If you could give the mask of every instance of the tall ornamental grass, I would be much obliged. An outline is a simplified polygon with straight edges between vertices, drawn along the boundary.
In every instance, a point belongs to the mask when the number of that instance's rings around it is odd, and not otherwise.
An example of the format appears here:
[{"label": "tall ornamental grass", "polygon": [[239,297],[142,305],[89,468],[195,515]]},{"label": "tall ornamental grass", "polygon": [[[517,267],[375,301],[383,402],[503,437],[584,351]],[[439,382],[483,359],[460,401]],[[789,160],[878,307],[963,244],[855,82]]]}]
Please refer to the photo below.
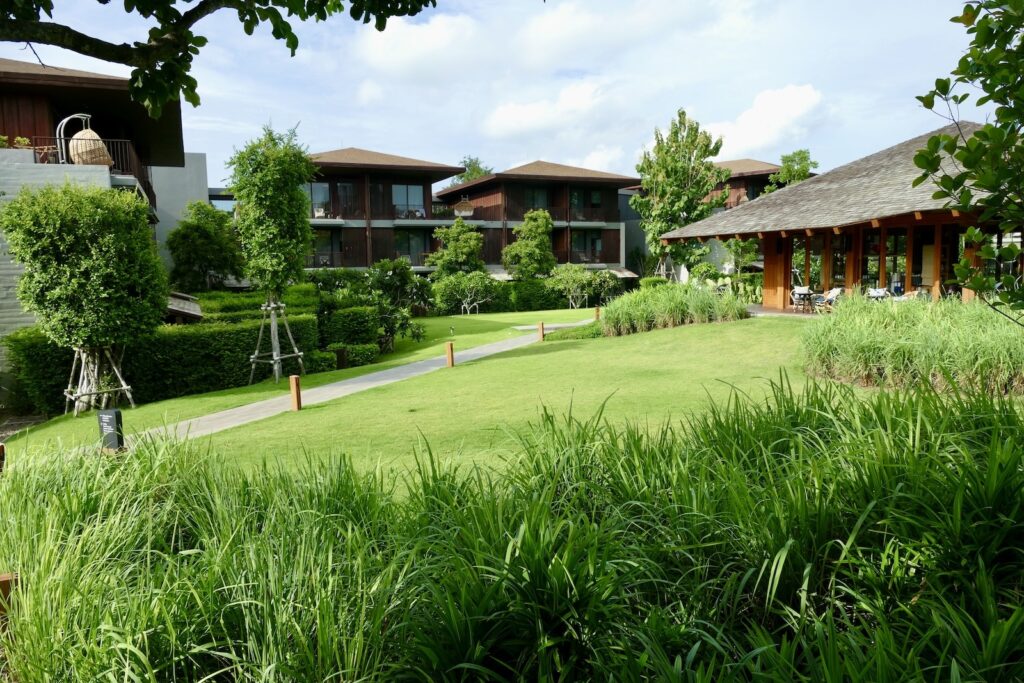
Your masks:
[{"label": "tall ornamental grass", "polygon": [[737,320],[748,316],[745,304],[731,292],[719,293],[709,287],[698,285],[666,284],[662,286],[638,289],[618,297],[610,302],[603,311],[603,323],[606,334],[616,336],[688,324]]},{"label": "tall ornamental grass", "polygon": [[446,469],[430,456],[397,487],[378,473],[357,473],[343,457],[294,478],[267,470],[238,475],[218,466],[191,444],[147,442],[128,456],[54,452],[47,458],[17,461],[0,479],[0,568],[20,573],[6,624],[0,630],[1,679],[16,681],[613,681],[1020,681],[1024,675],[1024,421],[1019,403],[983,394],[896,393],[858,399],[850,389],[828,385],[795,392],[782,385],[762,404],[738,396],[683,425],[642,428],[545,414],[521,439],[520,454],[501,471]]},{"label": "tall ornamental grass", "polygon": [[808,371],[814,375],[868,385],[899,388],[924,384],[946,390],[952,385],[996,393],[1024,394],[1024,329],[994,312],[980,302],[964,303],[951,298],[935,302],[917,300],[897,302],[873,302],[860,296],[840,301],[832,315],[822,316],[807,328],[803,341]]}]

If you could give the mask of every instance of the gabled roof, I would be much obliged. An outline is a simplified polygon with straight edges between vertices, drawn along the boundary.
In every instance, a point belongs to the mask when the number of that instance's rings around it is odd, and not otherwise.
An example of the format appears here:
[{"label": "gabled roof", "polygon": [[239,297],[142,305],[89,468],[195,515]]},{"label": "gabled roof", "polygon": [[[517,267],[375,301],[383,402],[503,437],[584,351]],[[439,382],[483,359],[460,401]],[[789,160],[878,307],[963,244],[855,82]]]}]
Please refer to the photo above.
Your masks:
[{"label": "gabled roof", "polygon": [[539,160],[495,173],[489,174],[475,180],[441,190],[437,195],[443,199],[473,188],[504,180],[553,181],[568,181],[605,184],[617,187],[625,187],[638,184],[639,178]]},{"label": "gabled roof", "polygon": [[777,172],[782,168],[778,165],[754,159],[745,158],[735,160],[717,161],[713,162],[716,167],[729,169],[732,177],[738,177],[754,175],[769,175]]},{"label": "gabled roof", "polygon": [[129,79],[110,75],[52,66],[43,65],[39,63],[0,58],[0,83],[28,85],[65,85],[77,87],[107,88],[127,91]]},{"label": "gabled roof", "polygon": [[460,166],[453,166],[358,148],[349,147],[341,149],[310,154],[310,158],[318,166],[324,167],[398,171],[426,173],[439,180],[464,172],[464,168]]},{"label": "gabled roof", "polygon": [[[692,224],[664,234],[661,239],[669,240],[762,232],[831,228],[864,223],[872,220],[924,211],[943,210],[945,201],[932,198],[935,189],[929,182],[913,188],[913,181],[921,173],[914,163],[914,155],[926,146],[928,139],[937,133],[956,134],[957,128],[951,125],[911,139],[793,185],[755,199]],[[969,137],[981,125],[963,121],[960,126]]]}]

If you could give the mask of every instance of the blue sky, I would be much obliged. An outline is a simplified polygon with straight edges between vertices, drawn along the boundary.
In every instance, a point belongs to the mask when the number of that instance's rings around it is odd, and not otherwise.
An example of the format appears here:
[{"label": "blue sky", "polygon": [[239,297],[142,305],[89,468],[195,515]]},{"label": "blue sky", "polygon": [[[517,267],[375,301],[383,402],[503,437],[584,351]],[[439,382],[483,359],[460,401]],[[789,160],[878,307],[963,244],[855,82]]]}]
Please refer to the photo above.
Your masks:
[{"label": "blue sky", "polygon": [[[806,146],[824,170],[936,128],[944,123],[913,99],[953,67],[968,43],[963,27],[947,21],[963,4],[953,0],[863,0],[857,3],[814,0],[735,0],[725,3],[677,0],[438,0],[438,6],[412,19],[393,20],[382,34],[343,15],[299,27],[300,47],[295,58],[263,28],[250,38],[230,11],[221,11],[196,27],[210,42],[194,62],[202,106],[182,105],[186,150],[207,152],[211,186],[225,179],[224,163],[234,149],[268,123],[280,129],[298,125],[299,136],[312,152],[354,146],[451,164],[470,153],[499,170],[539,158],[631,174],[641,150],[652,143],[654,127],[665,127],[680,107],[725,139],[722,159],[750,157],[776,162],[782,153]],[[60,2],[53,18],[113,41],[143,37],[146,22],[124,15],[120,1],[104,6],[90,0]],[[45,63],[123,75],[128,69],[39,45]],[[31,59],[21,46],[0,43],[0,57]],[[968,107],[963,115],[981,121],[985,114]]]}]

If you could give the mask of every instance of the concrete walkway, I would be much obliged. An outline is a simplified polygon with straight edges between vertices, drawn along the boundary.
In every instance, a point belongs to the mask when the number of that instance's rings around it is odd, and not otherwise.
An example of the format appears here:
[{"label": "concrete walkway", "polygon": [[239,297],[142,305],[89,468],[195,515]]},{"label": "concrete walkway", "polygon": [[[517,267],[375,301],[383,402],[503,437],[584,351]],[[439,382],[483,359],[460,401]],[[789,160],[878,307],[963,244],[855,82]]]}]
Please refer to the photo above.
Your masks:
[{"label": "concrete walkway", "polygon": [[[183,421],[173,425],[147,431],[147,435],[172,435],[178,438],[191,438],[203,436],[264,419],[290,411],[292,398],[287,394],[282,396],[253,403]],[[428,373],[446,367],[445,355],[420,361],[301,391],[303,406],[313,405],[337,399],[376,387],[383,386]],[[527,335],[483,345],[455,353],[456,365],[526,346],[537,341],[536,335]],[[577,323],[544,325],[546,330],[588,324],[590,320]],[[514,329],[536,330],[536,326],[522,326]]]}]

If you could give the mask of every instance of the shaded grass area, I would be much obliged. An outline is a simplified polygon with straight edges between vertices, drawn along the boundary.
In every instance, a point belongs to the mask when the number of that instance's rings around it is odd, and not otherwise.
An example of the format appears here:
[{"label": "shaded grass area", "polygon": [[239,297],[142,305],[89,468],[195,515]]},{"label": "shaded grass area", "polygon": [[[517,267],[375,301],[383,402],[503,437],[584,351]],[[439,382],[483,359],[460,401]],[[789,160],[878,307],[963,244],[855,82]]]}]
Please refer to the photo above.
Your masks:
[{"label": "shaded grass area", "polygon": [[[385,356],[377,364],[305,376],[302,381],[303,387],[310,388],[433,357],[444,354],[444,342],[453,341],[458,351],[525,334],[512,327],[543,322],[574,322],[586,319],[591,312],[584,310],[558,310],[536,312],[434,317],[420,319],[426,329],[426,337],[421,343],[405,339],[398,340],[395,352]],[[249,386],[162,401],[124,410],[125,431],[129,433],[139,432],[254,402],[287,394],[287,381],[276,384],[269,380]],[[14,455],[31,448],[45,447],[49,441],[59,440],[66,446],[94,443],[99,437],[95,415],[85,415],[78,418],[62,416],[31,428],[7,441],[8,446]]]},{"label": "shaded grass area", "polygon": [[59,453],[16,462],[0,480],[0,559],[21,578],[0,636],[0,662],[5,678],[22,683],[107,680],[248,681],[731,681],[1020,681],[1024,675],[1024,416],[1018,402],[977,395],[946,397],[927,392],[868,396],[828,384],[799,391],[774,386],[765,402],[732,395],[683,425],[651,428],[544,414],[520,436],[507,469],[452,469],[425,458],[403,483],[341,460],[312,466],[296,477],[262,468],[241,474],[200,454],[198,444],[147,443],[130,457]]},{"label": "shaded grass area", "polygon": [[543,405],[557,412],[589,414],[604,404],[608,419],[629,419],[658,424],[705,408],[710,398],[725,398],[733,386],[759,396],[782,370],[798,381],[801,376],[799,340],[805,321],[791,318],[758,318],[727,323],[694,325],[629,336],[545,342],[336,400],[204,437],[225,461],[250,466],[265,461],[295,465],[305,456],[320,459],[348,454],[358,468],[371,469],[378,463],[405,469],[412,465],[415,449],[424,439],[453,461],[497,463],[515,447],[510,433],[536,418]]}]

